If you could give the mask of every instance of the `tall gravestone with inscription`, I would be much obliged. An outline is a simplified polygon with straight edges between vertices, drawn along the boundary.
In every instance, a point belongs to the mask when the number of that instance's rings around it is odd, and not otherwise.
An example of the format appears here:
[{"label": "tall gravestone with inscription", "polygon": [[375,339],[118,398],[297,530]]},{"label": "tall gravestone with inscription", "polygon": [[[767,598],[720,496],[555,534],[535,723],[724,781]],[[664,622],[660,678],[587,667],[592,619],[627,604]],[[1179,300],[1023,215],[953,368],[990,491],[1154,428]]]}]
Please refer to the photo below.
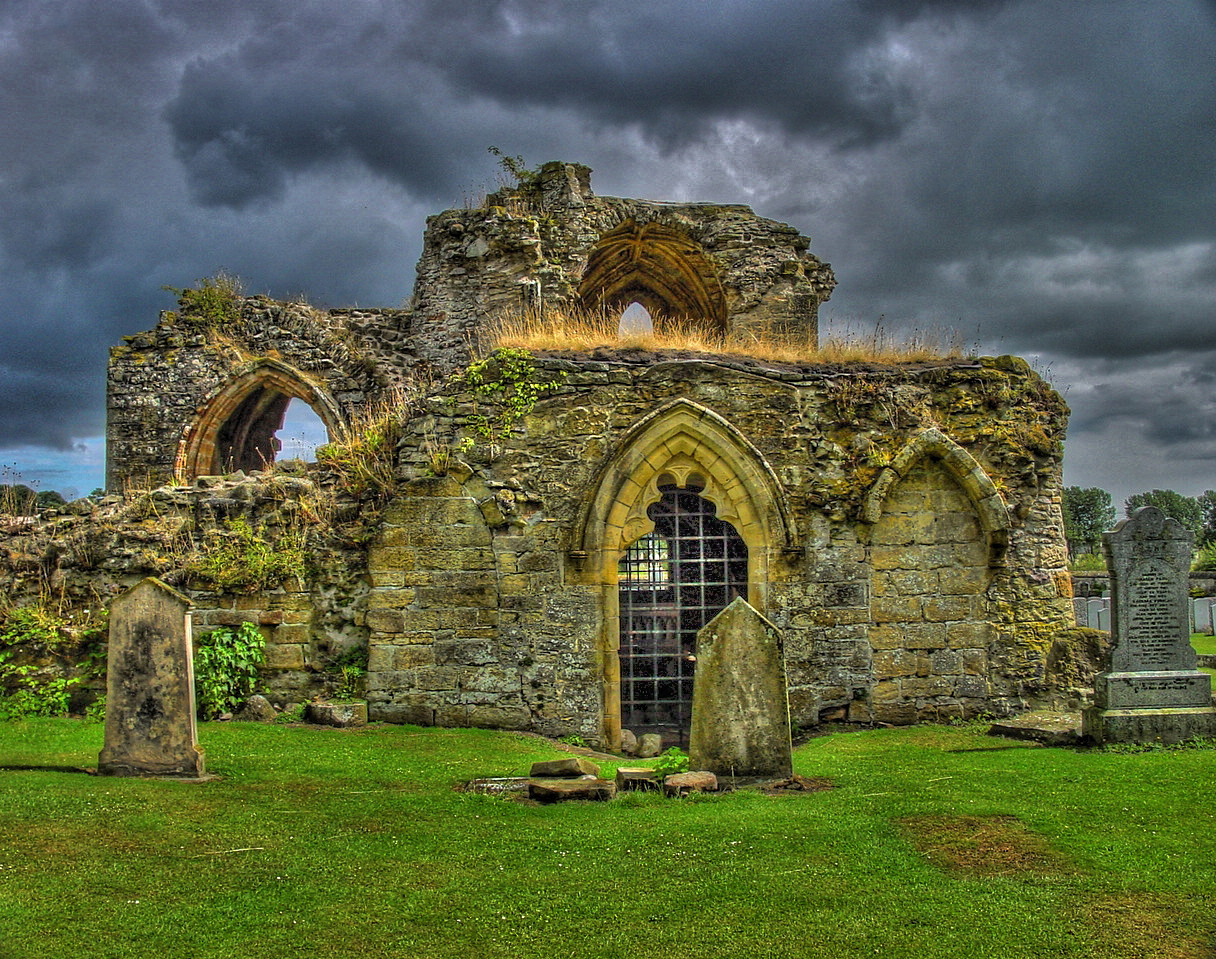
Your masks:
[{"label": "tall gravestone with inscription", "polygon": [[151,576],[113,600],[110,613],[104,745],[99,757],[98,773],[102,775],[167,777],[189,779],[204,778],[204,751],[197,747],[189,598]]},{"label": "tall gravestone with inscription", "polygon": [[1103,536],[1111,584],[1111,643],[1107,668],[1095,678],[1094,705],[1083,712],[1082,733],[1095,742],[1177,742],[1196,736],[1216,736],[1216,708],[1212,707],[1210,675],[1196,669],[1196,654],[1190,643],[1188,583],[1193,537],[1184,527],[1154,507],[1144,507]]},{"label": "tall gravestone with inscription", "polygon": [[792,772],[791,728],[783,641],[779,630],[739,596],[697,633],[697,657],[689,751],[691,769],[723,775],[789,777]]}]

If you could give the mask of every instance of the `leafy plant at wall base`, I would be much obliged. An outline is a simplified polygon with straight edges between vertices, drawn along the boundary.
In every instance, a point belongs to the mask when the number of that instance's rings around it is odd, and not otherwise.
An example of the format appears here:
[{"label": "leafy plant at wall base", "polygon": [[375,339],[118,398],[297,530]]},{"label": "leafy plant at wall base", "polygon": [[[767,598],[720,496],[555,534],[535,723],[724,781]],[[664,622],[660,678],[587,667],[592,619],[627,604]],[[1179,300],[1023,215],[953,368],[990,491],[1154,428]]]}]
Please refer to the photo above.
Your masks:
[{"label": "leafy plant at wall base", "polygon": [[0,689],[11,688],[11,692],[0,695],[0,721],[29,717],[50,717],[67,715],[71,689],[80,681],[75,678],[53,677],[45,679],[37,677],[37,668],[30,664],[17,664],[12,649],[2,649],[0,653]]},{"label": "leafy plant at wall base", "polygon": [[246,622],[236,628],[220,627],[202,637],[194,653],[195,688],[197,710],[201,718],[212,719],[239,708],[254,691],[258,678],[258,667],[265,662],[265,639],[256,624]]},{"label": "leafy plant at wall base", "polygon": [[657,757],[652,767],[655,773],[655,777],[660,783],[666,776],[687,772],[689,765],[689,756],[677,747],[671,747]]}]

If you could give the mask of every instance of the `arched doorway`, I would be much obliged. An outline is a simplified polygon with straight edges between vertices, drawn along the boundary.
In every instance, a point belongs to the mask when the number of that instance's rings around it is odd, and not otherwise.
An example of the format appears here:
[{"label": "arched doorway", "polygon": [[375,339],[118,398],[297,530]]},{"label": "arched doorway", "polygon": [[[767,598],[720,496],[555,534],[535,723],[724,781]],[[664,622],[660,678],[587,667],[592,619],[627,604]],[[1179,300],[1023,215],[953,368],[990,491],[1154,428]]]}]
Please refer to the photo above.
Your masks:
[{"label": "arched doorway", "polygon": [[635,733],[658,732],[666,741],[686,745],[691,715],[697,632],[736,597],[747,598],[748,552],[745,542],[731,524],[717,518],[714,504],[698,494],[702,487],[682,488],[669,483],[659,486],[661,497],[647,511],[655,529],[626,548],[618,566],[620,637],[621,724]]}]

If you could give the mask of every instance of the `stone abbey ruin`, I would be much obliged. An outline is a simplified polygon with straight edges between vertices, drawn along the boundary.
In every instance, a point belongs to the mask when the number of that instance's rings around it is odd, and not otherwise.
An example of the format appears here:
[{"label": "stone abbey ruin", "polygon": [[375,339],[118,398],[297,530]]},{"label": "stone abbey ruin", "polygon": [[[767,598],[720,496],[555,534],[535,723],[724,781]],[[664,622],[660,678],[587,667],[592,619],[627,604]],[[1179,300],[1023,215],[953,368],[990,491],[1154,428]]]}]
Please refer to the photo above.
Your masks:
[{"label": "stone abbey ruin", "polygon": [[[1009,357],[883,365],[774,362],[719,353],[491,350],[500,317],[646,307],[656,328],[690,322],[710,337],[812,338],[836,279],[795,229],[736,206],[667,203],[594,196],[587,167],[551,162],[529,183],[429,218],[413,298],[405,309],[319,309],[260,296],[234,297],[212,313],[201,290],[112,352],[108,372],[107,499],[75,505],[4,536],[3,584],[13,604],[46,592],[94,609],[149,573],[191,597],[196,635],[216,626],[255,622],[268,640],[263,682],[273,700],[294,701],[331,691],[341,663],[366,658],[365,693],[371,720],[527,730],[619,747],[623,730],[683,731],[689,724],[698,629],[740,596],[782,633],[791,720],[796,728],[837,721],[913,724],[1079,703],[1090,678],[1078,656],[1059,502],[1066,404],[1024,361]],[[332,442],[307,469],[273,463],[286,406],[302,399],[323,420]]]}]

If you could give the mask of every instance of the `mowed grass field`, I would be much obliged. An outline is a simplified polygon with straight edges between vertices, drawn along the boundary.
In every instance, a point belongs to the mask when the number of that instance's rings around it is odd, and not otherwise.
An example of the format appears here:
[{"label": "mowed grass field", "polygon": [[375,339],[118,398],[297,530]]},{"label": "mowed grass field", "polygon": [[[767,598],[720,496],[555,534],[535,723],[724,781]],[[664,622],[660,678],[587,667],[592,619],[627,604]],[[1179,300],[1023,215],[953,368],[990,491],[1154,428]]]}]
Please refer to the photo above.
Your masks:
[{"label": "mowed grass field", "polygon": [[610,803],[541,806],[454,789],[474,777],[525,774],[532,761],[563,755],[559,744],[506,732],[377,726],[351,731],[285,725],[201,724],[199,737],[216,780],[198,784],[93,777],[72,768],[96,766],[103,727],[65,719],[0,723],[0,956],[4,959],[91,957],[268,957],[820,957],[1216,957],[1216,749],[1131,752],[1051,748],[989,737],[982,726],[908,728],[841,733],[812,740],[795,750],[795,772],[833,781],[827,791],[771,796],[746,791],[680,801],[636,793]]}]

